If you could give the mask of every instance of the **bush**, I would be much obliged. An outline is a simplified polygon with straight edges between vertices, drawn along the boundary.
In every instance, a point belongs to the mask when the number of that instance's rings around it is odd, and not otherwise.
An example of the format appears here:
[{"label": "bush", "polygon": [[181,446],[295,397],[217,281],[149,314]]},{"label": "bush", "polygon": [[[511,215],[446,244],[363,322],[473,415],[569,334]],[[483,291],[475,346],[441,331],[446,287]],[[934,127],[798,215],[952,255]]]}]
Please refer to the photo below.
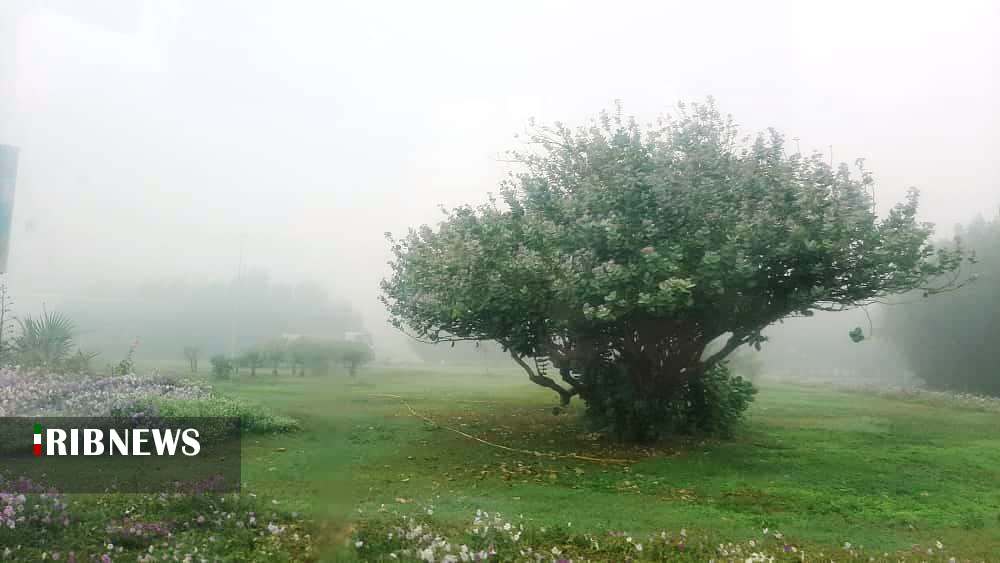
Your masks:
[{"label": "bush", "polygon": [[139,413],[149,416],[160,417],[226,417],[239,418],[242,432],[249,433],[276,433],[297,431],[301,428],[297,420],[286,416],[278,415],[259,405],[222,396],[211,396],[194,399],[169,399],[151,398],[135,402],[119,414],[129,416]]},{"label": "bush", "polygon": [[68,358],[63,364],[63,368],[67,373],[85,374],[89,374],[93,373],[92,364],[92,360],[97,357],[100,353],[92,352],[84,352],[78,348],[76,353]]},{"label": "bush", "polygon": [[70,355],[74,342],[75,324],[66,316],[57,312],[50,313],[46,311],[38,318],[27,315],[22,319],[17,319],[20,326],[20,333],[13,342],[16,353],[16,361],[23,367],[31,368],[42,367],[52,369],[59,368]]},{"label": "bush", "polygon": [[211,358],[210,361],[212,365],[212,376],[218,379],[229,379],[235,371],[235,366],[232,360],[222,355],[216,355]]},{"label": "bush", "polygon": [[643,393],[628,383],[627,374],[617,373],[618,367],[610,366],[597,372],[585,373],[587,392],[581,396],[587,403],[587,418],[600,430],[609,432],[623,440],[649,442],[672,433],[703,433],[729,437],[739,423],[757,391],[753,384],[739,376],[733,376],[726,364],[718,364],[701,378],[691,378],[681,386],[678,394],[668,399],[660,399],[656,393]]},{"label": "bush", "polygon": [[138,345],[138,340],[135,340],[130,346],[127,355],[116,365],[111,367],[111,375],[116,376],[134,375],[135,371],[134,353]]}]

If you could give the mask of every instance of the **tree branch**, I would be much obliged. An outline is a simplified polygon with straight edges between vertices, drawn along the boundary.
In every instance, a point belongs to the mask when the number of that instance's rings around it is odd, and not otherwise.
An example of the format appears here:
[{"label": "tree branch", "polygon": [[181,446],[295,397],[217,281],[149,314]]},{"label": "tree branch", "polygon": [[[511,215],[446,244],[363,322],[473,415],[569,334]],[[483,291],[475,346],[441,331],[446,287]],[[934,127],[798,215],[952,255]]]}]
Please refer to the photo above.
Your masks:
[{"label": "tree branch", "polygon": [[744,334],[738,334],[734,333],[727,341],[723,348],[713,354],[702,362],[703,369],[708,370],[726,357],[742,345],[748,343],[748,335]]},{"label": "tree branch", "polygon": [[559,394],[562,406],[568,405],[572,397],[577,394],[577,390],[567,390],[563,388],[551,379],[543,375],[535,373],[531,368],[522,358],[522,357],[512,350],[509,350],[510,354],[514,361],[524,369],[530,380],[538,385],[554,390]]}]

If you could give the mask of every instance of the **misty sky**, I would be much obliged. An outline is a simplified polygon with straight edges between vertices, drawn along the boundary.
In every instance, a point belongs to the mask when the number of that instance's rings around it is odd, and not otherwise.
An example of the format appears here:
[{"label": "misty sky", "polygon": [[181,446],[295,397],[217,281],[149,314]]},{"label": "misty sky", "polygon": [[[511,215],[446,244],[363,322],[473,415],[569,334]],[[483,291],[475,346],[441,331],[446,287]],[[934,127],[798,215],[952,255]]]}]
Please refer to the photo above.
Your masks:
[{"label": "misty sky", "polygon": [[791,3],[365,2],[77,1],[6,0],[0,4],[0,142],[21,148],[9,272],[15,295],[77,294],[96,282],[128,283],[160,278],[220,279],[234,275],[242,238],[247,267],[267,269],[277,281],[316,280],[355,304],[378,333],[383,322],[376,289],[389,253],[382,234],[438,219],[437,206],[482,201],[507,168],[498,159],[530,117],[577,124],[621,98],[627,112],[648,119],[682,101],[711,95],[749,131],[773,125],[811,150],[833,151],[837,161],[864,157],[877,176],[879,203],[897,201],[911,184],[923,190],[923,216],[945,233],[977,213],[992,215],[1000,204],[1000,33],[1000,3]]}]

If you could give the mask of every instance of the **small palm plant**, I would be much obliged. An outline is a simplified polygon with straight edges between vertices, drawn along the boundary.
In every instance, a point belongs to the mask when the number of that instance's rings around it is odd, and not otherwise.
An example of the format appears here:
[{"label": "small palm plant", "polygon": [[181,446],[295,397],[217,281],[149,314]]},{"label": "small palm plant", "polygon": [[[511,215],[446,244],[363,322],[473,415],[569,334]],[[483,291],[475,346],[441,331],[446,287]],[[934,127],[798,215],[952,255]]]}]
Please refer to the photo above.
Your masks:
[{"label": "small palm plant", "polygon": [[38,319],[29,315],[17,320],[21,331],[14,344],[18,362],[25,367],[56,367],[65,361],[70,355],[73,348],[73,333],[75,329],[74,323],[66,316],[58,312],[50,313],[46,311]]}]

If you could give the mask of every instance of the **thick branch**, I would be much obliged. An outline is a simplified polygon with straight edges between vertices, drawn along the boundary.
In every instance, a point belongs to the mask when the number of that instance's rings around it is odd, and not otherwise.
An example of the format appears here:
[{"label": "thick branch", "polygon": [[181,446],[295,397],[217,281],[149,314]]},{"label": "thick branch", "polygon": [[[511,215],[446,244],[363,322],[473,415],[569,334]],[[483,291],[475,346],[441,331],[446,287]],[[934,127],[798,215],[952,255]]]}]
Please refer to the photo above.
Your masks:
[{"label": "thick branch", "polygon": [[734,333],[727,341],[723,348],[713,354],[702,362],[703,369],[708,370],[726,357],[738,348],[749,341],[747,334],[738,334]]},{"label": "thick branch", "polygon": [[577,392],[577,390],[567,390],[563,388],[551,379],[543,375],[536,373],[531,368],[522,358],[522,357],[512,350],[509,350],[510,354],[514,361],[524,369],[530,380],[538,385],[554,390],[559,394],[562,406],[568,405],[571,399]]}]

